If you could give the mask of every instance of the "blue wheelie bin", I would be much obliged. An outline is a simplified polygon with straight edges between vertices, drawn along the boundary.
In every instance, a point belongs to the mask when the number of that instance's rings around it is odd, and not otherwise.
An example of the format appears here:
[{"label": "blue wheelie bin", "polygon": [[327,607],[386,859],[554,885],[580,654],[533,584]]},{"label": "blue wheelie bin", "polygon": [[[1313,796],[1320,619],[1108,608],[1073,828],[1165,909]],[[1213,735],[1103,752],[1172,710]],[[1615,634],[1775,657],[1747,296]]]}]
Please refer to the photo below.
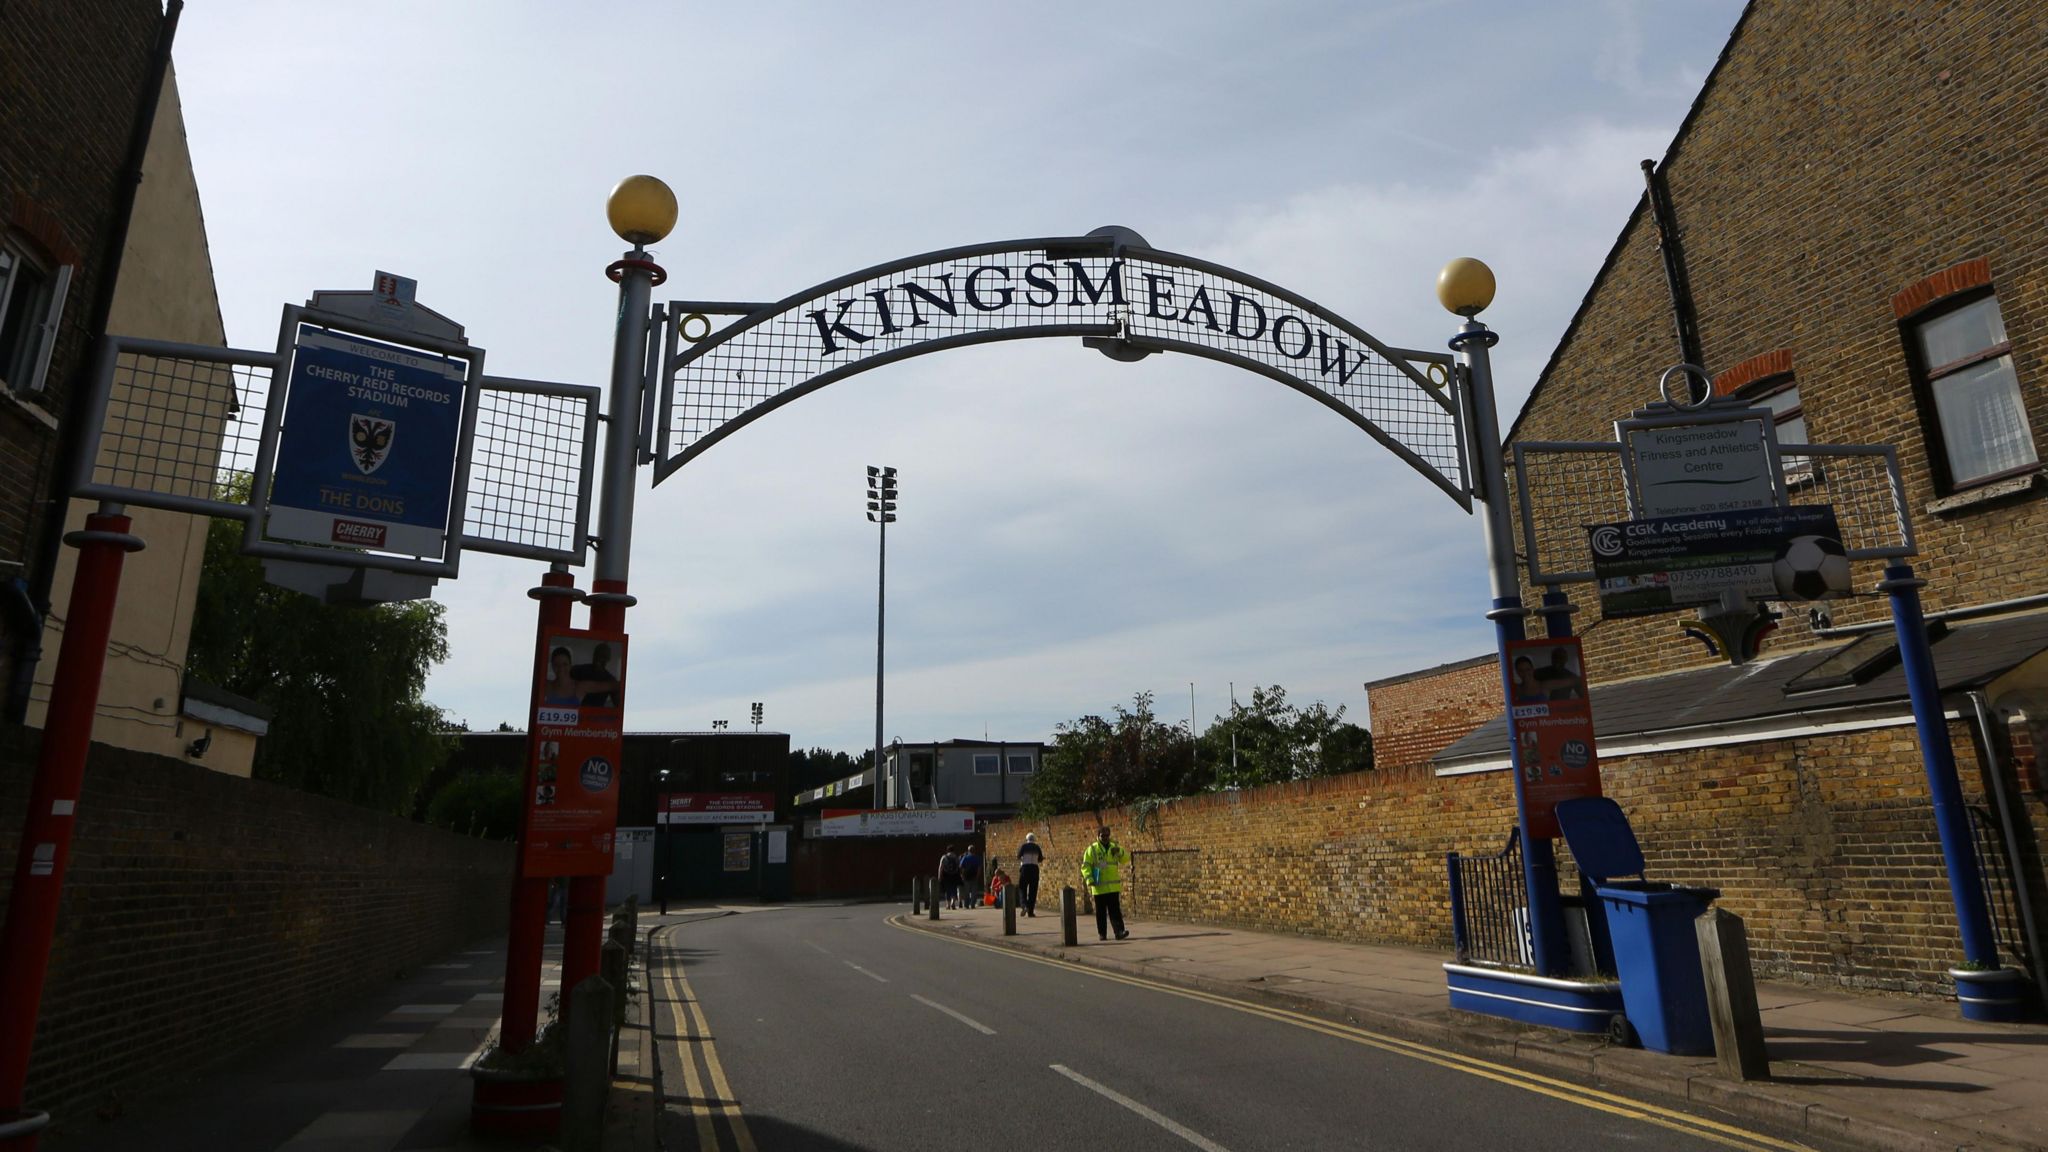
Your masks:
[{"label": "blue wheelie bin", "polygon": [[1614,801],[1603,796],[1564,801],[1555,808],[1561,830],[1581,871],[1592,880],[1607,921],[1627,1022],[1644,1048],[1679,1055],[1712,1055],[1715,1049],[1694,922],[1720,894],[1717,889],[1673,885],[1643,880],[1645,860],[1625,814]]}]

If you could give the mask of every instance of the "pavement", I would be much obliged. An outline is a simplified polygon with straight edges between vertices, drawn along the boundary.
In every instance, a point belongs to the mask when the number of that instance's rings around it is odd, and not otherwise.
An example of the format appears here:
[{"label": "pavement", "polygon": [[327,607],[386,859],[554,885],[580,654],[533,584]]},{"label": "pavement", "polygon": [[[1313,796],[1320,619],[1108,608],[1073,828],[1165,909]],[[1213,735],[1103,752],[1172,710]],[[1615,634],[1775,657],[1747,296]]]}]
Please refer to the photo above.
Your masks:
[{"label": "pavement", "polygon": [[[505,941],[500,937],[475,942],[333,1012],[217,1066],[194,1069],[149,1096],[102,1108],[97,1115],[57,1116],[39,1143],[50,1152],[297,1152],[469,1152],[522,1146],[474,1137],[469,1130],[472,1081],[468,1070],[495,1036],[503,1005]],[[640,955],[635,954],[627,1016],[603,1145],[604,1149],[652,1149],[652,1056]],[[556,923],[546,932],[540,1006],[544,1022],[559,983],[562,928]],[[681,920],[642,913],[638,924],[645,929]]]},{"label": "pavement", "polygon": [[1744,1082],[1721,1078],[1714,1059],[1671,1056],[1449,1009],[1442,965],[1452,957],[1434,950],[1361,944],[1204,925],[1131,921],[1129,940],[1096,942],[1092,919],[1083,917],[1078,947],[1063,947],[1057,910],[1016,919],[1017,935],[1004,937],[999,910],[941,911],[940,921],[904,914],[902,924],[1080,965],[1259,1002],[1521,1067],[1592,1079],[1621,1095],[1690,1101],[1749,1116],[1825,1142],[1904,1152],[2048,1148],[2048,1026],[1978,1024],[1960,1019],[1954,1005],[1902,998],[1832,993],[1792,984],[1759,983],[1757,992],[1771,1065],[1769,1080]]}]

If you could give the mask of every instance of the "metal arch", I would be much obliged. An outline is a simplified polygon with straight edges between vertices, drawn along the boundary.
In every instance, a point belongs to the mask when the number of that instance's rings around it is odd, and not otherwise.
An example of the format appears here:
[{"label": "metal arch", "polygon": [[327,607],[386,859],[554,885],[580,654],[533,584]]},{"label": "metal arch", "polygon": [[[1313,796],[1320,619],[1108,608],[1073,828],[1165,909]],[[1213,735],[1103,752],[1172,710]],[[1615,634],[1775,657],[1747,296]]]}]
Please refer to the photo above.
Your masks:
[{"label": "metal arch", "polygon": [[[1134,234],[1118,229],[1113,234],[1014,240],[942,249],[862,269],[759,307],[682,348],[676,326],[701,311],[684,302],[667,310],[660,377],[660,409],[654,436],[655,484],[747,423],[826,385],[863,371],[931,352],[1010,339],[1076,336],[1117,345],[1137,358],[1154,351],[1180,351],[1255,371],[1310,396],[1359,426],[1469,511],[1472,506],[1470,453],[1455,363],[1449,355],[1394,348],[1303,296],[1212,262],[1129,243]],[[1031,262],[965,265],[976,258],[1029,253]],[[982,276],[998,277],[989,288],[976,285]]]}]

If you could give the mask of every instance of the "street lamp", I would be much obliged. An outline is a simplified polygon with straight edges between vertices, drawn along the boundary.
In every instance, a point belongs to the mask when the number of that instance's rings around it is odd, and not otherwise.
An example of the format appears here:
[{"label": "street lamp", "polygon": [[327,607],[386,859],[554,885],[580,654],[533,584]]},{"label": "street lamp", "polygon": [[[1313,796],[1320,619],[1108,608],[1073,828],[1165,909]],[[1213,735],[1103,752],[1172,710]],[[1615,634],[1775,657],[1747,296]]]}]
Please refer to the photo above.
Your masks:
[{"label": "street lamp", "polygon": [[[665,851],[665,828],[668,822],[667,804],[669,769],[663,768],[656,773],[658,784],[656,789],[655,836],[654,850],[656,854],[654,882],[661,915],[668,915],[667,855]],[[678,740],[671,742],[671,750],[686,741]]]},{"label": "street lamp", "polygon": [[[1495,622],[1504,701],[1509,698],[1509,645],[1524,639],[1527,610],[1522,601],[1506,492],[1505,467],[1490,369],[1490,349],[1499,338],[1475,317],[1493,301],[1497,282],[1487,265],[1473,258],[1457,258],[1444,265],[1436,286],[1441,305],[1466,321],[1448,344],[1458,354],[1469,395],[1478,495],[1482,505],[1492,604],[1488,617]],[[1532,960],[1539,976],[1563,975],[1568,965],[1553,843],[1549,838],[1532,838],[1512,711],[1509,710],[1510,746],[1529,913],[1529,931]],[[1559,612],[1558,617],[1568,625],[1569,616]]]},{"label": "street lamp", "polygon": [[[602,503],[598,519],[592,590],[584,600],[590,606],[589,625],[594,632],[624,633],[627,608],[636,602],[628,590],[635,483],[640,450],[638,430],[646,375],[652,289],[667,277],[644,248],[665,238],[677,222],[677,203],[673,192],[655,176],[635,175],[618,182],[606,201],[606,216],[615,233],[633,247],[605,270],[619,288],[611,377],[607,394],[607,422],[600,485]],[[563,951],[561,988],[571,989],[598,972],[603,918],[605,877],[580,876],[571,878]],[[524,987],[513,988],[508,978],[507,1002],[529,995]]]},{"label": "street lamp", "polygon": [[877,658],[875,719],[875,753],[870,775],[873,807],[879,810],[883,805],[882,771],[883,767],[884,637],[886,555],[886,525],[895,521],[898,493],[895,468],[867,466],[867,520],[878,524],[878,569]]},{"label": "street lamp", "polygon": [[751,707],[751,721],[754,731],[758,733],[763,720],[764,706],[762,702],[752,702]]}]

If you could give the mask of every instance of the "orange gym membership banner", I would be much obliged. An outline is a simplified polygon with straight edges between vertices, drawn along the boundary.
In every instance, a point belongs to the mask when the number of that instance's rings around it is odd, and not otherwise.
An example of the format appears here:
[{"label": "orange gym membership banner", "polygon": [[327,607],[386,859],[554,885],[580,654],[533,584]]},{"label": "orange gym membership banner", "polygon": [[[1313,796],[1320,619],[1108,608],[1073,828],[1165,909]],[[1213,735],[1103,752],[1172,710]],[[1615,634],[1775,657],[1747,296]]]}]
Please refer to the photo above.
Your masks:
[{"label": "orange gym membership banner", "polygon": [[526,876],[598,876],[611,874],[623,751],[622,711],[628,639],[623,634],[563,629],[549,635],[541,663],[531,745],[535,759],[528,776],[526,832],[523,863]]}]

